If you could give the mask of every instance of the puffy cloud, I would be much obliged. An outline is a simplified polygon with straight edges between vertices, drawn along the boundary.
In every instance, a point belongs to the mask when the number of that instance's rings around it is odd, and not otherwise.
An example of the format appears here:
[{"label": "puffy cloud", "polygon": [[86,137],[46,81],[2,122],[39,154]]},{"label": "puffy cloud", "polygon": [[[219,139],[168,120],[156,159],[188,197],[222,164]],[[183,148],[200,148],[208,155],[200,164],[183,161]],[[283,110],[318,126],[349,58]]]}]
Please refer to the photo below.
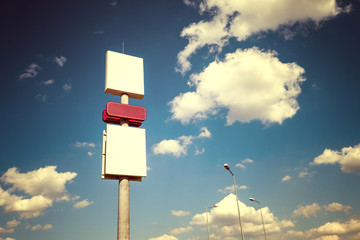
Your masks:
[{"label": "puffy cloud", "polygon": [[235,166],[235,167],[239,167],[244,169],[247,167],[243,164],[247,163],[251,163],[255,162],[251,159],[247,158],[243,160],[242,159],[241,163],[237,163]]},{"label": "puffy cloud", "polygon": [[324,236],[314,239],[315,240],[340,240],[340,238],[336,235],[327,235],[329,236]]},{"label": "puffy cloud", "polygon": [[293,217],[303,216],[307,218],[310,218],[310,216],[316,216],[319,211],[333,212],[337,212],[342,211],[347,214],[350,214],[350,210],[353,208],[351,206],[343,205],[340,203],[334,202],[327,205],[320,206],[319,204],[315,203],[314,203],[310,205],[304,205],[306,206],[299,205],[296,210],[293,211]]},{"label": "puffy cloud", "polygon": [[[234,186],[232,185],[227,187],[226,187],[223,189],[219,189],[218,192],[226,194],[229,193],[234,192]],[[247,189],[247,186],[245,185],[238,186],[238,185],[236,186],[238,191],[239,190]]]},{"label": "puffy cloud", "polygon": [[190,212],[181,210],[171,210],[171,214],[178,217],[181,217],[185,216],[190,215]]},{"label": "puffy cloud", "polygon": [[175,235],[176,235],[187,232],[192,231],[193,231],[193,227],[189,226],[187,227],[182,227],[174,229],[170,231],[170,234]]},{"label": "puffy cloud", "polygon": [[66,83],[63,85],[63,89],[67,92],[68,92],[72,89],[72,85],[70,83]]},{"label": "puffy cloud", "polygon": [[200,135],[199,133],[198,138],[211,138],[211,134],[209,130],[205,127],[202,127],[200,130]]},{"label": "puffy cloud", "polygon": [[154,238],[150,238],[147,240],[178,240],[178,238],[172,235],[170,235],[164,234],[164,235]]},{"label": "puffy cloud", "polygon": [[247,163],[251,163],[255,162],[251,159],[247,158],[241,161],[243,162],[241,163],[245,163],[243,164]]},{"label": "puffy cloud", "polygon": [[5,228],[0,227],[0,233],[13,233],[15,230],[13,228],[7,229],[3,229]]},{"label": "puffy cloud", "polygon": [[[256,34],[279,30],[283,32],[285,37],[294,35],[290,29],[290,27],[296,24],[311,21],[317,23],[327,20],[350,8],[346,7],[342,9],[338,7],[335,0],[319,0],[315,3],[310,0],[299,1],[295,0],[287,0],[271,1],[263,0],[250,2],[246,1],[220,0],[205,0],[199,6],[201,14],[208,13],[210,17],[209,21],[202,20],[197,23],[193,23],[183,29],[180,36],[187,39],[189,41],[185,48],[178,53],[178,65],[177,70],[183,74],[192,68],[189,59],[197,50],[207,45],[210,45],[210,52],[220,52],[228,42],[230,38],[234,38],[238,41],[243,41]],[[196,7],[194,3],[188,0],[184,1],[186,5]]]},{"label": "puffy cloud", "polygon": [[344,211],[344,213],[349,214],[350,214],[350,210],[353,208],[350,206],[343,205],[340,203],[334,202],[327,205],[324,205],[324,210],[328,212],[333,212]]},{"label": "puffy cloud", "polygon": [[62,56],[58,57],[54,57],[53,60],[53,61],[61,67],[63,67],[67,60],[66,57]]},{"label": "puffy cloud", "polygon": [[118,4],[118,1],[111,1],[109,4],[114,7]]},{"label": "puffy cloud", "polygon": [[360,174],[360,144],[358,144],[353,147],[349,146],[350,147],[345,147],[341,149],[341,152],[329,149],[325,149],[323,153],[314,159],[315,160],[309,164],[311,165],[318,165],[325,164],[325,165],[338,163],[341,166],[341,170],[345,173],[355,173]]},{"label": "puffy cloud", "polygon": [[20,223],[20,221],[17,221],[15,218],[14,220],[8,221],[6,224],[7,227],[9,228],[13,228],[17,227]]},{"label": "puffy cloud", "polygon": [[27,226],[27,228],[29,228],[33,231],[39,230],[46,231],[53,228],[54,227],[50,224],[43,225],[43,226],[39,224],[32,226]]},{"label": "puffy cloud", "polygon": [[323,208],[316,203],[311,204],[313,205],[307,205],[305,206],[299,205],[296,210],[293,211],[293,217],[302,216],[307,217],[305,218],[310,218],[310,216],[316,216],[318,211],[321,211],[322,209]]},{"label": "puffy cloud", "polygon": [[281,181],[285,182],[283,181],[289,181],[293,178],[291,176],[287,175],[283,177]]},{"label": "puffy cloud", "polygon": [[86,207],[93,204],[95,202],[91,201],[90,202],[86,199],[83,200],[78,202],[74,204],[74,208],[78,209]]},{"label": "puffy cloud", "polygon": [[158,155],[159,154],[165,155],[166,154],[170,154],[176,157],[179,157],[187,154],[187,147],[191,142],[190,138],[186,138],[187,141],[183,140],[185,139],[183,138],[187,136],[183,136],[176,139],[178,140],[172,139],[168,140],[164,140],[159,143],[154,145],[152,149],[153,149],[154,154]]},{"label": "puffy cloud", "polygon": [[[0,186],[0,206],[4,206],[4,213],[17,212],[20,214],[20,218],[34,218],[44,214],[44,210],[52,206],[54,200],[59,201],[68,200],[68,195],[65,185],[70,182],[76,177],[77,173],[70,172],[58,173],[56,170],[56,166],[49,166],[25,173],[20,173],[17,168],[10,168],[1,176],[0,180],[6,184],[12,184],[12,188],[5,190]],[[30,196],[29,198],[13,194],[11,193],[15,190],[21,191]]]},{"label": "puffy cloud", "polygon": [[92,156],[96,153],[88,151],[87,155],[88,153],[88,156]]},{"label": "puffy cloud", "polygon": [[276,123],[281,124],[285,119],[290,118],[297,112],[299,108],[296,98],[301,93],[300,83],[306,80],[302,76],[305,70],[295,63],[283,63],[276,57],[277,53],[274,51],[264,51],[254,47],[252,48],[243,50],[239,49],[232,53],[227,54],[223,61],[217,60],[211,63],[200,73],[191,75],[189,84],[196,87],[196,91],[182,93],[169,102],[172,119],[181,121],[184,125],[192,120],[201,120],[217,113],[219,109],[227,109],[227,125],[232,125],[235,121],[244,122],[249,122],[253,120],[260,120],[264,123]]},{"label": "puffy cloud", "polygon": [[50,79],[46,81],[41,82],[43,83],[41,84],[47,85],[51,85],[56,81],[52,79]]},{"label": "puffy cloud", "polygon": [[360,231],[360,219],[354,218],[349,219],[349,220],[342,222],[334,221],[336,222],[328,222],[321,226],[316,228],[312,228],[303,232],[296,231],[292,230],[288,231],[288,235],[293,236],[299,237],[307,239],[313,239],[315,238],[321,240],[332,240],[341,239],[337,236],[340,235],[356,233]]},{"label": "puffy cloud", "polygon": [[0,179],[7,184],[12,184],[14,189],[20,190],[32,196],[42,196],[49,199],[54,199],[62,197],[66,192],[65,184],[69,182],[78,175],[73,172],[68,172],[58,173],[56,170],[56,166],[48,166],[46,167],[37,169],[37,170],[26,172],[28,173],[20,173],[17,168],[11,168],[6,171]]},{"label": "puffy cloud", "polygon": [[46,102],[48,98],[49,97],[45,94],[42,94],[40,93],[35,95],[35,100],[38,102]]},{"label": "puffy cloud", "polygon": [[[212,208],[208,215],[209,224],[216,230],[216,237],[213,239],[236,239],[240,234],[236,197],[234,194],[230,194],[214,205],[219,207]],[[240,201],[239,201],[243,230],[248,238],[263,237],[263,227],[261,217],[260,209],[256,210],[252,207],[246,205]],[[276,235],[281,234],[284,229],[290,227],[294,227],[293,221],[287,220],[283,220],[281,221],[271,213],[268,207],[263,207],[261,210],[263,214],[267,236],[272,236],[276,238]],[[194,215],[189,223],[192,225],[203,226],[207,226],[206,212]]]},{"label": "puffy cloud", "polygon": [[23,74],[20,75],[19,79],[29,78],[33,78],[37,76],[38,74],[38,70],[42,68],[38,65],[34,63],[33,63],[31,64],[30,64]]},{"label": "puffy cloud", "polygon": [[76,141],[74,145],[74,146],[79,148],[86,147],[95,147],[96,145],[95,143],[87,142],[82,142]]},{"label": "puffy cloud", "polygon": [[[198,136],[182,136],[176,139],[163,140],[159,143],[153,145],[152,149],[154,154],[158,155],[161,154],[163,155],[168,154],[172,155],[178,158],[178,157],[182,156],[187,155],[188,148],[194,139],[206,138],[210,138],[211,137],[211,133],[206,127],[202,127]],[[201,154],[201,153],[198,149],[195,153],[196,155]],[[202,152],[206,151],[203,147]]]},{"label": "puffy cloud", "polygon": [[197,147],[195,150],[195,155],[200,155],[204,153],[205,152],[205,148],[202,148],[200,151]]},{"label": "puffy cloud", "polygon": [[245,169],[246,167],[246,166],[240,163],[238,163],[234,166],[237,167],[239,167]]}]

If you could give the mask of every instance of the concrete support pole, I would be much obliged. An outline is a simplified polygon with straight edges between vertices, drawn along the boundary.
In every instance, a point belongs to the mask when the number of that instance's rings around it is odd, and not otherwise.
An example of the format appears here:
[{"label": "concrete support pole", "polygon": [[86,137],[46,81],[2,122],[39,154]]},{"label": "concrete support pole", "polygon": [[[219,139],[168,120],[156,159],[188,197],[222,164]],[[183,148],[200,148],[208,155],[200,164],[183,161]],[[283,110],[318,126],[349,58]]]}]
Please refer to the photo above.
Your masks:
[{"label": "concrete support pole", "polygon": [[[129,185],[129,179],[126,177],[121,177],[119,178],[118,201],[118,227],[117,240],[129,240],[130,238],[130,208]],[[121,97],[121,103],[124,104],[128,104],[128,95],[124,94]],[[128,121],[124,120],[121,120],[120,125],[123,127],[128,127]]]},{"label": "concrete support pole", "polygon": [[119,192],[118,205],[119,203],[118,210],[118,235],[117,240],[129,240],[130,238],[130,211],[129,190],[129,180],[125,177],[119,179]]}]

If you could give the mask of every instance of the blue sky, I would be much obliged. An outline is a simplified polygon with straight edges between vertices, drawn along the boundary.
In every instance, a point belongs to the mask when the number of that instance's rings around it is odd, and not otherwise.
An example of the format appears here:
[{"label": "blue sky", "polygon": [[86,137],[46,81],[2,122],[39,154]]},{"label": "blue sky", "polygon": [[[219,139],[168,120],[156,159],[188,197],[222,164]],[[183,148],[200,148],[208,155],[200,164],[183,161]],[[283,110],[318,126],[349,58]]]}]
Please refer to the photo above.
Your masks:
[{"label": "blue sky", "polygon": [[211,239],[241,239],[232,176],[222,166],[227,162],[236,178],[245,239],[264,239],[259,205],[249,201],[250,196],[261,202],[268,239],[360,240],[360,175],[360,112],[359,77],[360,1],[306,0],[249,1],[215,0],[176,0],[132,1],[128,0],[52,1],[4,1],[1,10],[1,33],[0,104],[2,112],[0,123],[0,240],[43,239],[116,239],[117,226],[117,181],[101,180],[101,165],[102,133],[106,126],[100,116],[108,101],[120,102],[120,97],[104,94],[106,50],[122,52],[122,42],[126,54],[144,58],[145,97],[141,100],[130,99],[130,104],[147,107],[147,119],[141,127],[146,129],[148,174],[143,182],[130,182],[131,238],[135,240],[197,240],[208,239],[205,207],[218,205],[208,211]]}]

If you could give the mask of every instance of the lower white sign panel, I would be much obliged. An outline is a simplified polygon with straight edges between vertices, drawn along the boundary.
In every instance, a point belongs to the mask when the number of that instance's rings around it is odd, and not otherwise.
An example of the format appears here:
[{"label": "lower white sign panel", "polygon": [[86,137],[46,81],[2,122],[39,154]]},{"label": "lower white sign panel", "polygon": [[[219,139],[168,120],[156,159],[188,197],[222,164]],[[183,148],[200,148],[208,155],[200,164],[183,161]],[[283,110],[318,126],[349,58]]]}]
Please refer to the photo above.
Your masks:
[{"label": "lower white sign panel", "polygon": [[106,178],[112,179],[116,176],[146,177],[147,173],[146,168],[146,134],[145,129],[129,127],[124,127],[117,125],[107,124],[106,130],[103,134],[103,149],[102,172],[102,178],[108,179]]}]

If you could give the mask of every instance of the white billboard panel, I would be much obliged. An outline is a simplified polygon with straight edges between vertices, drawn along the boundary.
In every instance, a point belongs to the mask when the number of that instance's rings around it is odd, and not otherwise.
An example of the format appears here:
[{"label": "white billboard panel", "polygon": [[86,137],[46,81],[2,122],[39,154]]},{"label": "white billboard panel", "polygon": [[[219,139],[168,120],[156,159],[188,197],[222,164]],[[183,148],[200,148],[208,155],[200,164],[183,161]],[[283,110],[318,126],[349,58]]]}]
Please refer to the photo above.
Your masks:
[{"label": "white billboard panel", "polygon": [[106,130],[103,134],[103,153],[102,174],[102,178],[108,179],[112,179],[116,176],[145,177],[147,176],[146,163],[146,136],[145,129],[128,127],[124,127],[117,125],[107,124]]},{"label": "white billboard panel", "polygon": [[107,51],[106,55],[105,78],[105,93],[116,95],[120,96],[125,93],[131,98],[142,99],[144,96],[144,82],[143,59],[141,58],[132,56],[124,54],[111,51]]}]

